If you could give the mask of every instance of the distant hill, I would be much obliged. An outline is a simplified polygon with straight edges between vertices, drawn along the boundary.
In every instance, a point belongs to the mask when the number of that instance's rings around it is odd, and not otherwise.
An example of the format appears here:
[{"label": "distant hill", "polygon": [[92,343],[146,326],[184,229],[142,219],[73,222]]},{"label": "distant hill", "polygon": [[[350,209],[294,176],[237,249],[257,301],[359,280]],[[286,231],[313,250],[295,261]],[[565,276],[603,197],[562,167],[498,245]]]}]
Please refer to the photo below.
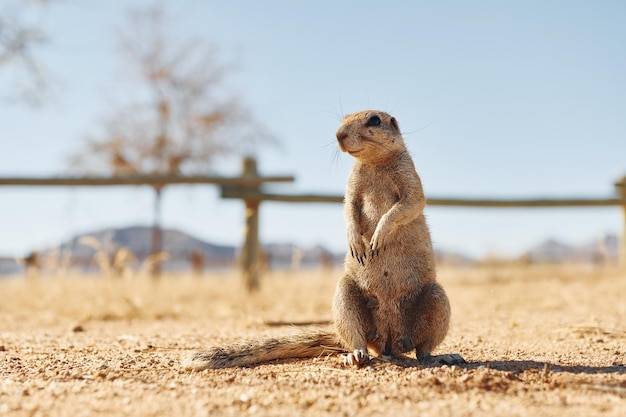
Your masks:
[{"label": "distant hill", "polygon": [[0,259],[0,275],[13,275],[17,274],[22,273],[23,267],[18,262],[15,258],[8,258],[4,257]]},{"label": "distant hill", "polygon": [[526,255],[531,262],[536,263],[552,263],[565,262],[596,263],[602,261],[607,261],[612,262],[617,260],[619,252],[619,238],[614,235],[607,235],[597,241],[580,246],[573,246],[551,239],[541,243],[528,251]]},{"label": "distant hill", "polygon": [[[96,249],[86,244],[86,238],[99,243],[104,250],[109,251],[122,247],[129,249],[140,260],[145,259],[151,251],[152,228],[147,226],[134,226],[116,229],[108,229],[87,233],[74,237],[70,241],[63,243],[60,247],[52,249],[66,253],[71,253],[74,258],[91,258],[96,253]],[[200,251],[206,260],[234,260],[236,253],[236,248],[232,246],[212,244],[201,240],[183,232],[173,229],[162,229],[163,250],[170,255],[170,259],[178,261],[187,259],[193,251]]]},{"label": "distant hill", "polygon": [[460,266],[467,266],[472,265],[476,263],[476,259],[473,258],[461,253],[452,252],[440,249],[435,247],[435,251],[436,261],[437,265]]},{"label": "distant hill", "polygon": [[552,262],[561,261],[570,257],[571,257],[575,250],[572,246],[560,242],[552,239],[551,239],[537,245],[529,250],[527,254],[531,261],[536,262]]},{"label": "distant hill", "polygon": [[276,269],[282,269],[294,267],[310,268],[321,266],[324,262],[328,266],[338,265],[342,263],[344,258],[344,253],[334,253],[319,245],[309,248],[302,248],[292,244],[277,244],[273,243],[262,246],[267,256],[268,267]]}]

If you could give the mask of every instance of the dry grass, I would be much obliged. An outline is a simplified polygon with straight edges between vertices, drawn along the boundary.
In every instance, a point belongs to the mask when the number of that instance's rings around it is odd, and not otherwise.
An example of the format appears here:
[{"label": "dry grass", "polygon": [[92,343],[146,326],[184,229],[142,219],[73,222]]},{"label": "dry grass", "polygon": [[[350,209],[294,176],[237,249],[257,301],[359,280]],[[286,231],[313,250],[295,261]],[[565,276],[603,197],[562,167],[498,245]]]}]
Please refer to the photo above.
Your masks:
[{"label": "dry grass", "polygon": [[321,321],[330,319],[330,300],[339,271],[328,277],[317,273],[276,273],[264,280],[261,294],[245,296],[237,279],[231,275],[212,275],[200,280],[189,277],[166,277],[156,285],[148,280],[112,281],[81,277],[24,282],[20,280],[0,280],[0,416],[163,415],[370,415],[557,416],[626,415],[626,275],[613,271],[592,271],[574,267],[497,268],[440,270],[440,279],[450,295],[454,315],[451,330],[439,352],[459,352],[469,361],[467,366],[426,368],[409,359],[386,362],[378,360],[362,370],[344,369],[336,357],[283,361],[245,369],[193,372],[180,369],[180,359],[193,351],[213,344],[228,343],[236,338],[301,331],[295,328],[267,326],[265,321]]}]

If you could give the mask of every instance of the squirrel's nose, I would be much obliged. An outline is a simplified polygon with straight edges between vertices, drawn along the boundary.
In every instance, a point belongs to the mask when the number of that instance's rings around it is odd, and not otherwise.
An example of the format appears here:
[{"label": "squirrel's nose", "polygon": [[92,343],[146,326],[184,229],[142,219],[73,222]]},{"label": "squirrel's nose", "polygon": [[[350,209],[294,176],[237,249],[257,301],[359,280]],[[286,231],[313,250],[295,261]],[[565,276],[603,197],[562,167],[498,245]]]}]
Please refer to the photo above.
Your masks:
[{"label": "squirrel's nose", "polygon": [[339,142],[343,142],[348,136],[348,132],[347,131],[343,129],[339,129],[336,134],[337,139]]}]

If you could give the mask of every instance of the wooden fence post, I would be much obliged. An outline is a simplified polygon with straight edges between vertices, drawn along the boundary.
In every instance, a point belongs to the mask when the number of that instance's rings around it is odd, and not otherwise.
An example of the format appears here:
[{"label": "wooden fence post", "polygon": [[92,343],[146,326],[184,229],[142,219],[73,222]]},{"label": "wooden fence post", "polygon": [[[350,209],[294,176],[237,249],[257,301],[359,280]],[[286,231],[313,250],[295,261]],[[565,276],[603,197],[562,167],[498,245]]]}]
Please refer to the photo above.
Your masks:
[{"label": "wooden fence post", "polygon": [[[241,265],[243,274],[244,284],[249,293],[259,289],[260,258],[259,227],[259,213],[260,199],[255,197],[248,197],[244,199],[246,207],[245,212],[245,239],[242,251]],[[243,170],[242,177],[247,178],[258,178],[257,163],[255,159],[251,158],[245,158],[243,162]],[[260,186],[256,185],[251,191],[258,193],[260,192]]]},{"label": "wooden fence post", "polygon": [[619,181],[615,183],[617,190],[618,196],[622,201],[623,222],[621,234],[620,238],[619,251],[619,264],[621,269],[626,269],[626,175],[619,180]]}]

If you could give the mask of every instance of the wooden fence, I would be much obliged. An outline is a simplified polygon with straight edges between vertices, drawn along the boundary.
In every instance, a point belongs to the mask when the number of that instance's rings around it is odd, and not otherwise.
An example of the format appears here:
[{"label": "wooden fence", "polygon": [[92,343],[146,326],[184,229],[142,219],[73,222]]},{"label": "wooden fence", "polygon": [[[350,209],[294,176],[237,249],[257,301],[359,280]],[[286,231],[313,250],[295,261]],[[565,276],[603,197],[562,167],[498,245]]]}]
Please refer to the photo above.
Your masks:
[{"label": "wooden fence", "polygon": [[[261,247],[259,241],[259,214],[260,204],[264,201],[295,203],[343,203],[343,195],[300,194],[296,195],[267,193],[263,189],[263,184],[274,182],[294,182],[294,176],[275,176],[265,177],[258,174],[256,159],[246,158],[243,162],[243,171],[240,177],[176,176],[138,175],[138,176],[62,178],[0,178],[0,186],[62,186],[66,187],[85,186],[110,186],[147,185],[161,188],[167,185],[182,184],[213,184],[221,187],[221,197],[226,198],[243,200],[245,204],[245,240],[242,247],[241,267],[245,285],[251,291],[259,287],[261,255]],[[573,198],[569,199],[471,199],[449,198],[427,198],[427,204],[437,206],[470,207],[488,208],[589,207],[621,206],[623,214],[623,225],[620,244],[620,265],[626,268],[626,176],[615,183],[617,192],[615,197],[600,199]]]}]

